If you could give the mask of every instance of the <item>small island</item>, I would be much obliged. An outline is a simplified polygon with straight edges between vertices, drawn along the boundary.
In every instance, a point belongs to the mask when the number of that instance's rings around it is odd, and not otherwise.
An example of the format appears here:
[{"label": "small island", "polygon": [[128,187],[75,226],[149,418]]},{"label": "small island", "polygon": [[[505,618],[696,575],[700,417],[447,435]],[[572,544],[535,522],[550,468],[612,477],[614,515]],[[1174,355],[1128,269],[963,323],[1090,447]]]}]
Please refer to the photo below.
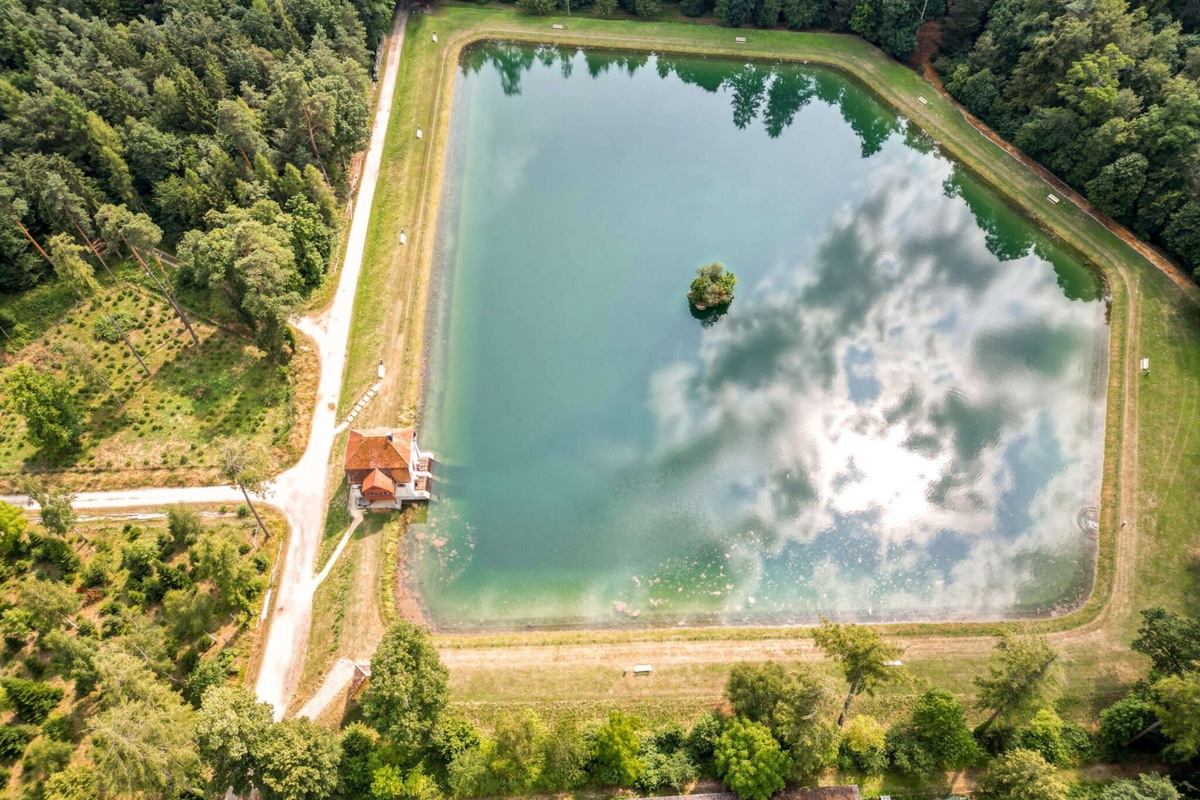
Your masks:
[{"label": "small island", "polygon": [[726,270],[723,264],[714,262],[697,269],[697,276],[692,282],[687,296],[691,305],[698,311],[727,306],[733,300],[733,292],[737,279],[734,273]]}]

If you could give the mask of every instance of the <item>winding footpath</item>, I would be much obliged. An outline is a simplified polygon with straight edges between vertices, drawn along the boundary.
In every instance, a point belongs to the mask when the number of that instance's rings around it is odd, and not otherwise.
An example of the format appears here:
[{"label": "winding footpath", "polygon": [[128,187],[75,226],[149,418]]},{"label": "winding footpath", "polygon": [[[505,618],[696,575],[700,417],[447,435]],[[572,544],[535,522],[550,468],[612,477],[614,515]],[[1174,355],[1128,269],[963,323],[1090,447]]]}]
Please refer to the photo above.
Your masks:
[{"label": "winding footpath", "polygon": [[[314,340],[320,359],[320,374],[309,442],[297,464],[277,477],[264,497],[287,517],[290,533],[282,570],[271,594],[274,605],[255,689],[258,698],[273,705],[276,719],[283,717],[303,667],[312,615],[313,594],[320,581],[315,569],[324,528],[332,446],[338,431],[337,408],[340,399],[355,300],[396,83],[408,13],[402,9],[396,17],[379,86],[374,120],[361,176],[336,293],[330,307],[322,313],[297,320],[296,327]],[[177,503],[230,504],[244,502],[240,490],[229,486],[154,488],[77,494],[72,506],[79,510],[143,508]],[[0,498],[17,505],[29,505],[29,498],[17,495]]]}]

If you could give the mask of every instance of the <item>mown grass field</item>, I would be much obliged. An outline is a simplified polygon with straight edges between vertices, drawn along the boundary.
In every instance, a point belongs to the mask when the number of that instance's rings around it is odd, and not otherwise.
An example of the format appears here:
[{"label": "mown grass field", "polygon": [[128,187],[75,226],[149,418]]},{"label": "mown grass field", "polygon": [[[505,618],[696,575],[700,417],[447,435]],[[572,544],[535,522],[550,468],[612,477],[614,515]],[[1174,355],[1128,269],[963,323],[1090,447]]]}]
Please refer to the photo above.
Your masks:
[{"label": "mown grass field", "polygon": [[[973,703],[972,678],[983,670],[995,631],[1010,628],[1048,633],[1068,658],[1061,714],[1087,724],[1145,670],[1144,661],[1128,649],[1142,608],[1154,605],[1193,611],[1199,595],[1196,520],[1200,518],[1200,502],[1188,479],[1200,457],[1200,308],[1195,287],[1182,287],[1081,209],[1069,203],[1053,204],[1046,183],[983,135],[924,78],[853,36],[750,30],[747,44],[734,43],[735,31],[703,24],[525,17],[507,9],[454,6],[410,19],[357,305],[342,403],[351,402],[374,380],[375,363],[384,358],[392,387],[373,403],[363,424],[394,424],[416,418],[422,377],[421,337],[436,240],[436,210],[458,53],[473,40],[498,38],[557,44],[819,62],[843,70],[871,87],[885,103],[936,138],[944,151],[976,173],[1060,242],[1084,255],[1103,274],[1111,294],[1111,337],[1101,534],[1095,591],[1081,609],[1054,619],[1015,623],[913,624],[885,629],[910,651],[904,660],[914,679],[858,701],[856,709],[888,721],[899,719],[927,683],[945,688]],[[730,665],[743,658],[793,660],[814,658],[806,629],[711,629],[524,632],[437,637],[451,668],[454,701],[464,712],[485,725],[502,711],[530,706],[549,717],[565,713],[599,716],[610,708],[625,708],[653,721],[688,721],[717,703]],[[654,677],[635,681],[620,674],[635,659],[657,664]],[[379,303],[376,286],[394,287],[393,303]],[[1135,365],[1142,356],[1152,359],[1152,375],[1143,377]],[[408,231],[408,245],[397,245],[400,229]]]},{"label": "mown grass field", "polygon": [[[0,314],[17,322],[0,348],[0,367],[24,361],[70,380],[85,415],[83,442],[78,452],[58,461],[47,460],[26,438],[23,420],[10,408],[0,403],[0,489],[13,489],[20,474],[39,476],[75,491],[220,482],[216,467],[222,441],[231,440],[269,452],[281,468],[297,459],[305,444],[316,375],[316,355],[302,338],[295,357],[287,366],[273,363],[243,334],[195,315],[189,315],[201,343],[195,345],[165,298],[142,285],[136,271],[117,269],[115,279],[100,274],[102,290],[94,300],[78,301],[67,286],[55,282],[0,301]],[[104,340],[105,310],[117,317],[152,374],[146,375],[123,342],[111,335]]]}]

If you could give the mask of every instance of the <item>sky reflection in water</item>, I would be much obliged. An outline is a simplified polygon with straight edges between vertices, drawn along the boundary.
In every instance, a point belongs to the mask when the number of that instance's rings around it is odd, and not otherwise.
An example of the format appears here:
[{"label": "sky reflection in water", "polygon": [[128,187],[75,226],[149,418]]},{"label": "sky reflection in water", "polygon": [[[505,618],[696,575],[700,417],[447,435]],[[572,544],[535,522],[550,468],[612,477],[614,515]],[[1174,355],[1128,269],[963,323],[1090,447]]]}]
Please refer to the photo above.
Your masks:
[{"label": "sky reflection in water", "polygon": [[[848,80],[828,70],[494,46],[469,51],[458,86],[442,224],[442,282],[431,350],[423,439],[445,463],[428,527],[409,537],[421,594],[435,621],[445,625],[809,622],[821,614],[848,619],[976,618],[1061,611],[1088,589],[1096,543],[1079,525],[1080,511],[1099,502],[1108,331],[1099,286],[1092,276]],[[696,265],[721,259],[740,275],[729,314],[707,327],[690,316],[682,295]]]}]

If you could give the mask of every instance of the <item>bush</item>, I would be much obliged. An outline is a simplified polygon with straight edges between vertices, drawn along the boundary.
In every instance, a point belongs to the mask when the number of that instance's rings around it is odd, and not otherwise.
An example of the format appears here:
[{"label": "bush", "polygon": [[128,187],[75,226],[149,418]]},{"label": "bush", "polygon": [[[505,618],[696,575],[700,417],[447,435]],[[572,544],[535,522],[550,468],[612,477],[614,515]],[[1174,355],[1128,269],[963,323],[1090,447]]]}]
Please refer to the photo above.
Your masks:
[{"label": "bush", "polygon": [[639,757],[640,743],[635,729],[637,724],[635,719],[620,712],[610,712],[608,722],[597,731],[595,760],[597,767],[597,775],[605,784],[619,786],[632,786],[639,779],[646,766]]},{"label": "bush", "polygon": [[609,18],[616,11],[617,5],[617,0],[594,0],[593,9],[597,16],[604,18]]},{"label": "bush", "polygon": [[888,731],[886,738],[886,746],[887,758],[893,770],[902,775],[911,777],[922,778],[932,775],[937,769],[937,764],[923,742],[911,726],[895,726]]},{"label": "bush", "polygon": [[167,510],[168,530],[176,547],[186,547],[195,543],[203,529],[199,515],[182,504],[178,504]]},{"label": "bush", "polygon": [[36,725],[41,723],[65,695],[62,689],[40,682],[13,678],[0,680],[0,685],[5,691],[18,716],[25,722]]},{"label": "bush", "polygon": [[216,657],[205,661],[199,661],[186,679],[183,688],[183,695],[195,708],[199,709],[205,693],[211,688],[222,685],[228,680],[228,656],[223,653]]},{"label": "bush", "polygon": [[122,567],[128,571],[130,584],[136,586],[143,580],[152,575],[159,563],[158,549],[155,542],[140,540],[130,544],[122,552]]},{"label": "bush", "polygon": [[692,728],[684,742],[684,748],[690,759],[703,771],[713,772],[712,763],[716,744],[723,731],[725,722],[724,717],[715,712],[710,712],[699,719]]},{"label": "bush", "polygon": [[698,779],[697,767],[682,749],[666,754],[652,747],[642,752],[641,757],[645,769],[635,782],[635,788],[647,794],[653,794],[668,789],[674,793],[681,794],[686,787]]},{"label": "bush", "polygon": [[17,758],[23,753],[27,745],[36,735],[36,729],[27,726],[9,725],[0,726],[0,759],[8,760]]},{"label": "bush", "polygon": [[876,720],[870,716],[860,715],[852,719],[847,725],[839,745],[838,764],[840,770],[867,775],[878,775],[883,773],[888,767],[886,729]]},{"label": "bush", "polygon": [[1136,780],[1118,780],[1108,785],[1099,796],[1100,800],[1179,800],[1181,795],[1169,778],[1159,775],[1142,775]]},{"label": "bush", "polygon": [[0,632],[9,648],[16,650],[22,647],[32,632],[32,614],[24,608],[15,607],[5,610],[0,617]]},{"label": "bush", "polygon": [[1015,749],[996,758],[978,783],[979,792],[992,800],[1067,800],[1067,787],[1058,776],[1056,769],[1037,752],[1023,749]]},{"label": "bush", "polygon": [[662,4],[661,0],[634,0],[634,8],[636,15],[644,19],[650,18],[658,15],[662,10]]},{"label": "bush", "polygon": [[545,744],[544,751],[544,763],[541,784],[544,791],[566,791],[582,787],[588,780],[587,767],[594,757],[594,742],[591,737],[585,736],[573,719],[565,718],[557,722]]},{"label": "bush", "polygon": [[64,769],[71,759],[74,749],[72,744],[39,737],[27,747],[22,762],[23,770],[22,777],[32,782],[42,783],[50,776]]},{"label": "bush", "polygon": [[[113,322],[107,315],[102,315],[95,320],[93,327],[93,335],[95,339],[110,344],[121,342],[121,336]],[[140,326],[140,321],[123,311],[117,311],[111,316],[126,334]]]},{"label": "bush", "polygon": [[42,726],[42,732],[48,737],[57,741],[69,742],[73,740],[74,736],[74,723],[71,717],[59,714],[55,714],[48,717]]},{"label": "bush", "polygon": [[707,308],[723,306],[732,301],[737,278],[732,272],[726,271],[723,265],[717,261],[697,269],[697,277],[692,281],[688,295],[689,301],[698,308]]},{"label": "bush", "polygon": [[717,742],[714,752],[714,760],[718,774],[728,789],[736,794],[742,800],[766,800],[784,787],[786,776],[791,772],[791,760],[764,725],[735,717],[727,726]]},{"label": "bush", "polygon": [[1144,736],[1136,742],[1131,742],[1134,738],[1157,720],[1157,713],[1152,702],[1143,688],[1136,688],[1129,695],[1114,704],[1100,714],[1099,743],[1106,757],[1113,759],[1125,757],[1134,752],[1158,752],[1165,744],[1164,737],[1156,731]]},{"label": "bush", "polygon": [[539,16],[544,16],[552,14],[557,10],[558,6],[557,0],[517,0],[516,5],[519,10],[527,14]]}]

